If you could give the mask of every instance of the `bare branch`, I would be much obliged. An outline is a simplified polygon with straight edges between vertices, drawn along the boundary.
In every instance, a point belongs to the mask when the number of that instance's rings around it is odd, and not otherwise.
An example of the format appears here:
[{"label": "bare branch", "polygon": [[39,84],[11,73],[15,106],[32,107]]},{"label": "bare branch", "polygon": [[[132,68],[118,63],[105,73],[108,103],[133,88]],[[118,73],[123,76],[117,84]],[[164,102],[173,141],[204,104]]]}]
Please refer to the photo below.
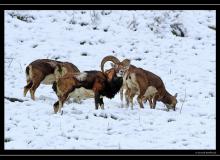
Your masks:
[{"label": "bare branch", "polygon": [[216,26],[207,26],[211,29],[216,30]]},{"label": "bare branch", "polygon": [[18,101],[19,102],[24,102],[24,100],[16,98],[10,97],[3,97],[6,99],[12,102]]},{"label": "bare branch", "polygon": [[180,110],[180,114],[181,114],[182,108],[186,98],[186,88],[185,90],[185,94],[183,102]]},{"label": "bare branch", "polygon": [[9,68],[12,62],[15,58],[12,58],[8,57],[10,58],[6,58],[4,59],[9,59],[10,61],[8,67]]}]

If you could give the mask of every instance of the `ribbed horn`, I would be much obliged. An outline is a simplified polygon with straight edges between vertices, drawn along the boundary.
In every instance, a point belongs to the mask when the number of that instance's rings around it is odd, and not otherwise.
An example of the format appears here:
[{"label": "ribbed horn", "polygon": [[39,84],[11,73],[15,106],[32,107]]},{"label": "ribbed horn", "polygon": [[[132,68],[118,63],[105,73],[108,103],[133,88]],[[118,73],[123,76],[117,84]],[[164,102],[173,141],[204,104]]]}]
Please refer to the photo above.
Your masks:
[{"label": "ribbed horn", "polygon": [[103,58],[101,62],[101,69],[103,73],[104,71],[104,64],[108,61],[110,61],[114,63],[115,64],[120,62],[116,57],[112,56],[107,56]]}]

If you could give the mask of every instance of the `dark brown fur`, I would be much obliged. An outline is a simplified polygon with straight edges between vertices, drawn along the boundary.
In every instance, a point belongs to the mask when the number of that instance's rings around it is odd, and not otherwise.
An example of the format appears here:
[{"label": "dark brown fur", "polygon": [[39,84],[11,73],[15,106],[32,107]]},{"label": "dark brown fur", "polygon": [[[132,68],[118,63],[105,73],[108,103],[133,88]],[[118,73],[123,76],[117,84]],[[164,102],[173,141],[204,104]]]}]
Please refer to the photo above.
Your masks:
[{"label": "dark brown fur", "polygon": [[127,104],[131,103],[133,109],[133,96],[138,95],[137,99],[139,104],[141,108],[145,108],[143,106],[143,99],[145,99],[149,100],[151,108],[155,108],[156,102],[157,100],[162,102],[166,104],[166,106],[170,106],[175,109],[176,104],[177,102],[176,98],[177,94],[174,96],[170,95],[166,90],[164,85],[163,82],[160,77],[156,75],[151,72],[141,69],[143,68],[138,68],[130,64],[130,60],[129,59],[125,59],[121,61],[117,58],[114,56],[111,55],[104,57],[102,61],[101,62],[101,70],[104,71],[104,64],[109,61],[113,62],[112,66],[116,72],[116,76],[117,75],[123,76],[123,85],[120,90],[122,105],[123,107],[123,90],[125,89],[126,98]]},{"label": "dark brown fur", "polygon": [[76,75],[70,74],[72,75],[67,75],[63,77],[58,79],[56,86],[57,93],[59,100],[54,105],[54,112],[56,113],[60,110],[64,103],[67,99],[69,94],[75,90],[76,88],[83,87],[87,89],[92,89],[95,94],[95,98],[94,96],[95,102],[95,107],[97,110],[99,105],[104,108],[103,98],[99,97],[101,96],[105,96],[109,98],[113,98],[118,91],[119,91],[121,87],[123,82],[122,77],[117,77],[114,69],[110,69],[104,73],[99,71],[86,71],[84,72],[88,74],[87,75],[85,79],[80,81],[76,78]]},{"label": "dark brown fur", "polygon": [[[120,70],[124,71],[123,82],[123,86],[120,91],[121,98],[122,104],[123,102],[123,91],[125,88],[125,95],[127,104],[128,106],[130,102],[133,109],[133,97],[138,94],[137,100],[140,106],[140,108],[144,108],[143,105],[143,100],[148,100],[151,108],[155,108],[156,104],[156,101],[162,101],[167,106],[171,106],[174,110],[177,102],[176,97],[177,95],[173,96],[168,92],[166,90],[163,82],[160,77],[149,71],[145,70],[141,68],[138,68],[132,65],[129,65],[129,67],[127,70],[123,69],[124,68],[124,64],[119,64],[114,66],[115,70],[119,72]],[[156,93],[152,93],[152,95],[148,95],[148,97],[145,97],[145,93],[150,86],[154,88],[156,88]],[[134,76],[135,74],[135,77],[131,78],[132,74]],[[128,63],[129,64],[129,60]]]},{"label": "dark brown fur", "polygon": [[[79,72],[78,68],[74,65],[68,62],[63,62],[47,59],[38,59],[29,64],[26,68],[27,85],[24,88],[24,96],[26,96],[27,92],[30,90],[31,97],[34,101],[35,99],[35,95],[34,95],[36,90],[39,86],[41,82],[45,79],[45,77],[54,73],[55,68],[59,65],[64,66],[64,64],[67,68],[67,71],[72,72]],[[52,84],[53,82],[49,83]]]},{"label": "dark brown fur", "polygon": [[[135,74],[136,80],[140,90],[139,90],[140,92],[137,98],[139,104],[142,109],[143,107],[143,103],[141,102],[145,99],[147,99],[149,101],[150,105],[151,108],[155,108],[156,104],[156,101],[161,101],[165,104],[168,105],[172,105],[173,109],[175,109],[175,106],[177,102],[176,97],[171,95],[166,89],[164,84],[161,78],[150,71],[144,70],[141,68],[131,67],[133,68],[129,68],[128,73],[129,71],[128,78],[133,73]],[[157,89],[157,93],[151,97],[144,97],[144,95],[146,91],[149,86],[152,86],[156,88]],[[128,93],[131,97],[132,99],[135,93],[131,93],[132,88],[129,88]]]}]

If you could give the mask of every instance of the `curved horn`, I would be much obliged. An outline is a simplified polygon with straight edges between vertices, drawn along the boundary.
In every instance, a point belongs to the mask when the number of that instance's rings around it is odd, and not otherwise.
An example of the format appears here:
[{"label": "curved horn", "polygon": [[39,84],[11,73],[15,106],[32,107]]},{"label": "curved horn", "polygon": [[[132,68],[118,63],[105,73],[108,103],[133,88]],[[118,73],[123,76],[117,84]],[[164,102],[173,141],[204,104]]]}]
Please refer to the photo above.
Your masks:
[{"label": "curved horn", "polygon": [[116,57],[112,56],[107,56],[103,58],[101,62],[101,69],[103,73],[104,71],[104,65],[107,61],[111,61],[111,62],[115,63],[115,64],[120,62]]}]

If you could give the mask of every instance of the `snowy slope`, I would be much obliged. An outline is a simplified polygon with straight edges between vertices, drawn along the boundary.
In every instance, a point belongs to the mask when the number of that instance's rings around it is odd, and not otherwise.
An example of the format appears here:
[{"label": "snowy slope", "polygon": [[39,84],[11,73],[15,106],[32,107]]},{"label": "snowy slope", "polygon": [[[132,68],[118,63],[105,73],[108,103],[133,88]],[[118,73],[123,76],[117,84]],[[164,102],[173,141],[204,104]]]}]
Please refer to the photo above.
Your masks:
[{"label": "snowy slope", "polygon": [[[216,11],[105,11],[15,11],[7,10],[5,16],[5,96],[19,98],[26,101],[22,102],[11,102],[5,99],[5,149],[216,149],[216,144],[216,67],[216,31],[210,28],[216,26]],[[105,110],[95,110],[94,99],[85,100],[80,104],[74,103],[64,104],[64,112],[62,116],[53,113],[53,105],[57,98],[50,85],[40,85],[36,92],[36,101],[31,101],[29,93],[23,98],[23,88],[26,84],[25,75],[25,68],[31,61],[41,58],[57,59],[61,61],[69,61],[75,64],[81,71],[88,70],[100,70],[101,59],[107,55],[116,55],[119,59],[130,58],[132,64],[150,71],[160,76],[164,82],[167,89],[171,94],[178,93],[178,99],[177,110],[167,112],[163,104],[158,102],[155,110],[150,109],[149,104],[145,104],[145,109],[140,109],[135,98],[134,110],[127,108],[120,108],[120,99],[118,93],[112,100],[104,98]],[[172,33],[172,24],[180,24],[184,33],[184,37],[177,36]],[[105,68],[110,67],[109,62]],[[180,115],[181,105],[182,110]]]}]

